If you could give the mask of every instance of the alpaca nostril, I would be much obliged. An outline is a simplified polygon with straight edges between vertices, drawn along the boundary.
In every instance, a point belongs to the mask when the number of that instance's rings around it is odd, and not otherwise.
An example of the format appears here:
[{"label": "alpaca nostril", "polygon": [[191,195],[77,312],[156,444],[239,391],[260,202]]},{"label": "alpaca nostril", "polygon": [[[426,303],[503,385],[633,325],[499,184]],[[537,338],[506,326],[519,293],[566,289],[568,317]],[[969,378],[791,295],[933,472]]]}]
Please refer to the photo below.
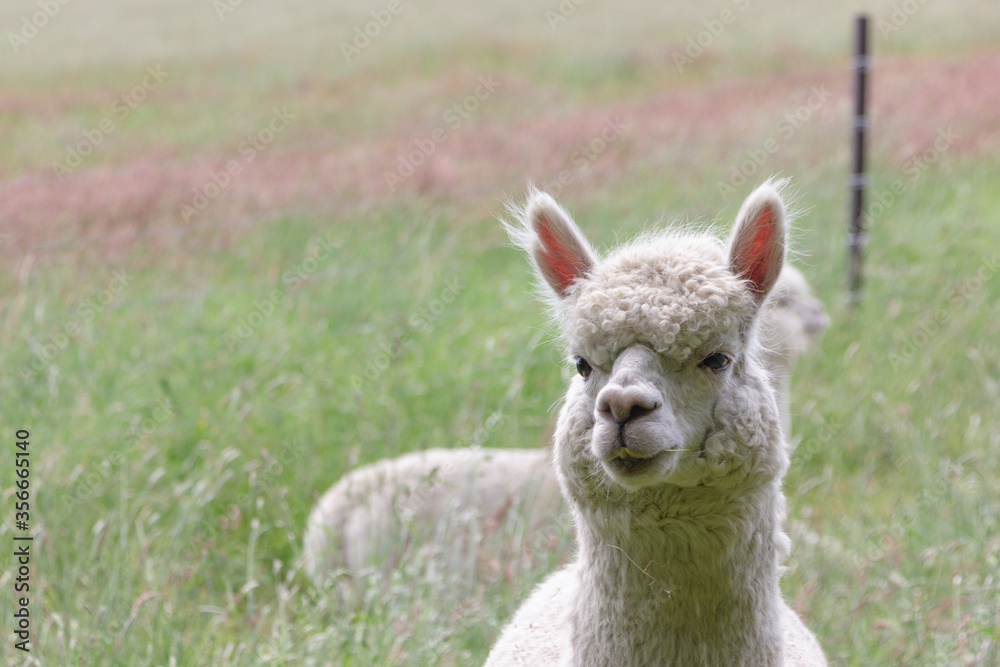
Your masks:
[{"label": "alpaca nostril", "polygon": [[651,414],[659,405],[659,404],[655,402],[649,407],[637,404],[632,406],[630,410],[626,421],[637,419]]}]

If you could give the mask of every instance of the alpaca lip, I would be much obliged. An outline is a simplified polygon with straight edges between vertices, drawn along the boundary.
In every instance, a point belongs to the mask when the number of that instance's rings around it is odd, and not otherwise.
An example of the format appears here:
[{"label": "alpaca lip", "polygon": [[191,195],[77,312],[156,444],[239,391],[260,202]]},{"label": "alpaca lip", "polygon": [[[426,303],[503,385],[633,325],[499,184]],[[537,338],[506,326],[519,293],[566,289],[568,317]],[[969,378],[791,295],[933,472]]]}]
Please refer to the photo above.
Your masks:
[{"label": "alpaca lip", "polygon": [[624,459],[646,459],[652,456],[642,454],[631,449],[626,444],[620,447],[610,459],[615,459],[619,458]]},{"label": "alpaca lip", "polygon": [[613,456],[604,461],[605,465],[612,467],[617,471],[628,474],[640,474],[650,469],[667,452],[661,452],[651,455],[641,455],[627,447],[620,447]]}]

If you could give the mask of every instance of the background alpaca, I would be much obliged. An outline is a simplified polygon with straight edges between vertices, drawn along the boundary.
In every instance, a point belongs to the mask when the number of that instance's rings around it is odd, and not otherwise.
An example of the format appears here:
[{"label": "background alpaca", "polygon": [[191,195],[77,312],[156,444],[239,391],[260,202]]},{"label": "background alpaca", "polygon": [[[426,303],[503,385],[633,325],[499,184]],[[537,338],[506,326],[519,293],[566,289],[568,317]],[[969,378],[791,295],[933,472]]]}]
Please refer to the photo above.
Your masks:
[{"label": "background alpaca", "polygon": [[403,559],[439,560],[438,566],[467,571],[471,578],[485,568],[492,572],[501,562],[508,574],[529,568],[533,560],[565,547],[557,540],[540,542],[525,550],[524,532],[540,534],[550,531],[557,520],[565,518],[560,494],[545,450],[475,448],[438,449],[415,452],[360,468],[344,477],[325,494],[311,511],[303,548],[303,565],[310,578],[320,584],[331,574],[339,575],[339,589],[348,601],[357,599],[363,586],[365,569],[374,564],[384,577],[389,575]]},{"label": "background alpaca", "polygon": [[567,214],[549,196],[535,193],[514,236],[528,251],[539,274],[551,288],[553,311],[580,375],[571,382],[556,430],[554,456],[559,484],[570,505],[577,529],[578,559],[540,585],[507,626],[490,655],[487,665],[539,664],[614,665],[676,664],[821,665],[826,662],[814,637],[780,598],[779,567],[790,546],[781,526],[786,506],[780,483],[788,463],[773,392],[760,365],[754,321],[783,264],[786,232],[783,205],[776,189],[766,183],[743,203],[727,251],[706,237],[671,235],[621,249],[601,262]]},{"label": "background alpaca", "polygon": [[[474,576],[482,572],[495,575],[493,564],[502,562],[510,575],[529,567],[539,548],[556,549],[563,545],[559,539],[537,540],[528,551],[515,542],[521,533],[506,529],[505,522],[524,523],[536,534],[567,522],[565,508],[557,488],[549,449],[486,449],[475,447],[434,450],[412,453],[359,468],[347,474],[324,494],[311,511],[303,546],[303,561],[307,574],[318,584],[335,570],[347,580],[375,565],[387,576],[407,553],[421,550],[426,558],[440,545],[434,539],[447,534],[450,546],[457,537],[475,551],[474,558],[455,563],[455,549],[442,549],[441,558],[451,560],[451,566],[477,566]],[[796,361],[812,345],[830,322],[821,303],[812,296],[806,278],[794,267],[787,263],[759,315],[764,364],[779,395],[779,407],[786,436],[790,431],[789,382]],[[356,594],[356,587],[345,585],[344,589]]]},{"label": "background alpaca", "polygon": [[797,359],[812,346],[829,325],[830,321],[822,303],[812,295],[810,287],[804,275],[792,265],[786,264],[771,294],[762,307],[758,319],[759,336],[763,353],[762,361],[776,391],[781,422],[787,440],[791,443],[791,394],[790,381]]}]

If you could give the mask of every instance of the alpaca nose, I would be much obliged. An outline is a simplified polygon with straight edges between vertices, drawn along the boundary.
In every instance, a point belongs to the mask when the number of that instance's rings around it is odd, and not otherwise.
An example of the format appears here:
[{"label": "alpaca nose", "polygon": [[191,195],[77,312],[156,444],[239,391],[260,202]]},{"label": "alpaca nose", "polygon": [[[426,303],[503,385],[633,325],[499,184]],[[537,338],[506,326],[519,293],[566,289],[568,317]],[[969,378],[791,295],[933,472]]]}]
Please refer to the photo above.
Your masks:
[{"label": "alpaca nose", "polygon": [[628,386],[608,385],[597,396],[596,407],[599,414],[605,418],[611,419],[620,424],[649,415],[660,406],[659,395],[650,387],[632,385]]},{"label": "alpaca nose", "polygon": [[813,334],[819,334],[826,330],[830,325],[830,321],[829,317],[821,303],[816,302],[811,304],[806,319],[805,328],[808,333]]}]

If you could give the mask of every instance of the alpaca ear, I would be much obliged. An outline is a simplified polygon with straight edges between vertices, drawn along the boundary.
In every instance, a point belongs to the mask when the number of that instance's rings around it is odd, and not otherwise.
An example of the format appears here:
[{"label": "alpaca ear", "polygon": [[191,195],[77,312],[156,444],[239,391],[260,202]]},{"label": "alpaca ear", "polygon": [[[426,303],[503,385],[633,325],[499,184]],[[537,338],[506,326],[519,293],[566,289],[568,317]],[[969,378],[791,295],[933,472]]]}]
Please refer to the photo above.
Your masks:
[{"label": "alpaca ear", "polygon": [[755,296],[757,303],[761,304],[780,276],[784,263],[786,248],[786,215],[783,203],[777,190],[769,182],[754,191],[745,201],[739,212],[729,245],[729,262],[731,271],[740,278],[747,281],[747,286]]},{"label": "alpaca ear", "polygon": [[596,262],[596,257],[585,237],[563,208],[547,193],[534,192],[525,207],[523,219],[529,235],[524,246],[529,250],[534,263],[540,274],[560,298],[566,298],[571,283],[588,274]]}]

